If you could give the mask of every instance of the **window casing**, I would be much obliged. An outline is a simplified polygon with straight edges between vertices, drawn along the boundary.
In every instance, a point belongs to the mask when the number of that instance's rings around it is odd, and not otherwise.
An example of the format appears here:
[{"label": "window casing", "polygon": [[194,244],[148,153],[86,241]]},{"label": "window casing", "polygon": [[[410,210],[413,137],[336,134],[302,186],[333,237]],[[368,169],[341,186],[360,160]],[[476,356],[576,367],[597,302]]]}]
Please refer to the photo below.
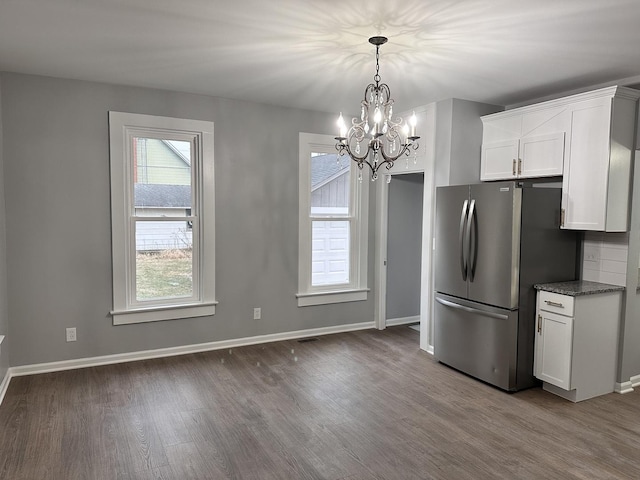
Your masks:
[{"label": "window casing", "polygon": [[299,138],[299,255],[298,306],[305,306],[367,300],[367,249],[368,183],[359,181],[355,164],[347,156],[337,157],[334,138],[328,135],[300,133]]},{"label": "window casing", "polygon": [[110,138],[113,286],[113,321],[116,325],[212,315],[215,311],[215,246],[213,128],[212,122],[116,112],[109,112]]}]

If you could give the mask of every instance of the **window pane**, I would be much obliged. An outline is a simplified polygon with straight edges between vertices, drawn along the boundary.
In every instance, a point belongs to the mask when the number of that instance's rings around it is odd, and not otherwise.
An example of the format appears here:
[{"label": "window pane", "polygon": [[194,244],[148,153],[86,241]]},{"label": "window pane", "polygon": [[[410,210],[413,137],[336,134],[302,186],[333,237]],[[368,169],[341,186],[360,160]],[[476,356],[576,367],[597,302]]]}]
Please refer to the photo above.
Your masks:
[{"label": "window pane", "polygon": [[350,226],[349,220],[339,221],[312,221],[312,286],[350,283],[349,274]]},{"label": "window pane", "polygon": [[191,142],[149,138],[133,137],[134,196],[135,214],[139,216],[185,216],[185,210],[192,208],[191,169]]},{"label": "window pane", "polygon": [[335,154],[311,153],[311,215],[349,215],[350,193],[350,161],[348,157]]},{"label": "window pane", "polygon": [[136,226],[136,300],[143,301],[163,298],[186,297],[191,297],[193,293],[193,285],[192,232],[186,222],[150,221],[137,221]]}]

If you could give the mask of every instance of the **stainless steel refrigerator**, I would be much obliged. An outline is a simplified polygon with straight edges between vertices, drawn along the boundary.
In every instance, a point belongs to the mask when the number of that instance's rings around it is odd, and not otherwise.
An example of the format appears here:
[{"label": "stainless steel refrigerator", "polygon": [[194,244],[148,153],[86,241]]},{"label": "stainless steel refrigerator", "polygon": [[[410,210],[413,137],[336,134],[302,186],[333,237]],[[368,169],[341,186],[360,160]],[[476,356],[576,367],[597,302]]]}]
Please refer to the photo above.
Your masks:
[{"label": "stainless steel refrigerator", "polygon": [[435,283],[434,355],[438,361],[505,390],[512,391],[530,387],[537,383],[533,375],[533,361],[535,326],[535,298],[534,283],[570,280],[576,278],[577,233],[559,229],[561,197],[561,189],[510,182],[493,182],[480,184],[442,187],[436,189]]}]

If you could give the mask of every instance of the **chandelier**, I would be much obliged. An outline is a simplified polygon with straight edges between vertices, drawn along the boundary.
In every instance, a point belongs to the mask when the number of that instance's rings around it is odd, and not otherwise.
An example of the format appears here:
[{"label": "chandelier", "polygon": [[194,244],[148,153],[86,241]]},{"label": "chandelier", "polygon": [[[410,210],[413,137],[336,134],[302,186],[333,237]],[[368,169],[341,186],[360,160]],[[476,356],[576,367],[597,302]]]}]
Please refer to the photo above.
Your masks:
[{"label": "chandelier", "polygon": [[[360,118],[352,118],[352,124],[348,130],[341,112],[338,120],[339,136],[335,137],[337,150],[340,156],[347,154],[355,161],[360,170],[366,165],[371,169],[371,181],[378,179],[378,170],[383,164],[389,171],[393,166],[395,161],[404,155],[408,156],[412,150],[416,151],[418,147],[417,139],[421,138],[415,135],[416,120],[415,111],[407,124],[399,117],[393,118],[393,102],[388,85],[380,82],[381,78],[379,74],[379,48],[389,39],[381,36],[369,37],[369,43],[376,46],[376,72],[374,76],[374,83],[370,83],[365,90],[364,98],[361,104],[361,113]],[[358,177],[362,179],[361,170]]]}]

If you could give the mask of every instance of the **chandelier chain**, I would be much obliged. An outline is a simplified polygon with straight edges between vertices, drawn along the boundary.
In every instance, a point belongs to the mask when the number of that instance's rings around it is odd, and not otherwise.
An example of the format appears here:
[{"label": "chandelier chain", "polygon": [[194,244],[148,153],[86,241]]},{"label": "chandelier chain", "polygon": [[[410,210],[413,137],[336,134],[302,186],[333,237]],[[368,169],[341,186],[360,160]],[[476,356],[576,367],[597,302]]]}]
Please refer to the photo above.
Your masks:
[{"label": "chandelier chain", "polygon": [[374,79],[376,83],[376,85],[378,85],[381,79],[380,75],[379,74],[379,45],[376,45],[376,74],[374,75]]}]

